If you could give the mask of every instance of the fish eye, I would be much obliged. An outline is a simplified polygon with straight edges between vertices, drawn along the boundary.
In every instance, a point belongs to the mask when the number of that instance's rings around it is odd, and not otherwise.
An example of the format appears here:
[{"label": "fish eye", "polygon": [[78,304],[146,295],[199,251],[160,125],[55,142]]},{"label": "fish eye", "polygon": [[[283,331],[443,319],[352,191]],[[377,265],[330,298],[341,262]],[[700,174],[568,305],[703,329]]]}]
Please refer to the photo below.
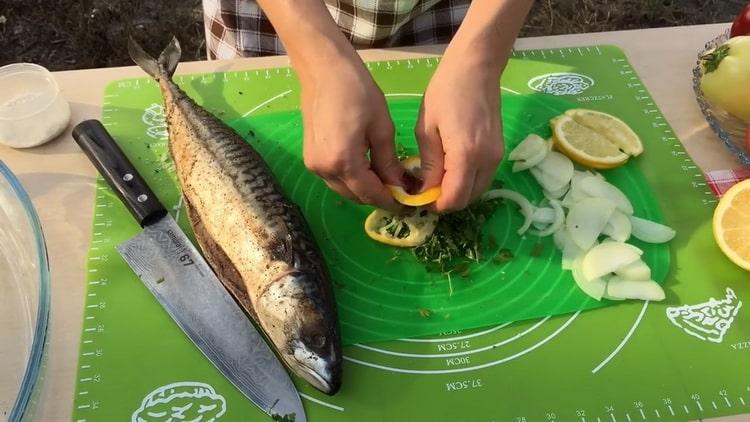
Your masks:
[{"label": "fish eye", "polygon": [[317,348],[321,348],[325,345],[326,337],[322,335],[317,335],[313,337],[313,346]]}]

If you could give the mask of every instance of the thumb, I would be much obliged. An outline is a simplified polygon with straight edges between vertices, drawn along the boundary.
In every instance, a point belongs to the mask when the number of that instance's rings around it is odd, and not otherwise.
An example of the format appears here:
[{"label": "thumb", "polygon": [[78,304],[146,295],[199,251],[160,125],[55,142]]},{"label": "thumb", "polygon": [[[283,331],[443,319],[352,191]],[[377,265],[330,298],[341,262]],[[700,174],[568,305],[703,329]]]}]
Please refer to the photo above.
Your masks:
[{"label": "thumb", "polygon": [[429,188],[442,185],[444,171],[444,152],[441,138],[437,127],[433,125],[428,124],[425,116],[424,107],[421,107],[420,114],[415,129],[416,137],[420,152],[422,177],[424,181],[424,187]]},{"label": "thumb", "polygon": [[370,148],[370,156],[372,169],[378,176],[384,184],[397,185],[401,185],[401,180],[405,171],[398,159],[396,155],[394,141],[394,127],[386,107],[372,122],[368,128],[366,135]]}]

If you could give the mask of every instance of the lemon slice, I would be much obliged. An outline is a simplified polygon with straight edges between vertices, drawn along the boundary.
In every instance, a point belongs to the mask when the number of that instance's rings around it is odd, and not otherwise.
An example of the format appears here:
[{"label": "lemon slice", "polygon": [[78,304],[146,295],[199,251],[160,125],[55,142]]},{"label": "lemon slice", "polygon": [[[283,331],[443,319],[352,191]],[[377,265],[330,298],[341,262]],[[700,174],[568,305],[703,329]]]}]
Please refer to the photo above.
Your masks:
[{"label": "lemon slice", "polygon": [[[395,200],[401,204],[414,207],[418,207],[426,205],[436,201],[440,195],[441,191],[439,185],[414,194],[408,192],[401,186],[387,184],[386,186]],[[421,179],[421,159],[417,155],[403,159],[402,164],[410,175],[418,179]]]},{"label": "lemon slice", "polygon": [[366,218],[364,228],[367,235],[374,240],[388,245],[400,247],[413,247],[421,245],[433,232],[436,226],[439,216],[424,209],[416,208],[408,214],[404,215],[395,215],[385,210],[379,209],[375,210]]},{"label": "lemon slice", "polygon": [[750,271],[750,180],[744,180],[731,187],[720,200],[713,214],[713,229],[714,237],[719,247],[728,258],[743,269]]},{"label": "lemon slice", "polygon": [[599,169],[615,168],[624,164],[630,156],[636,156],[643,152],[643,146],[641,140],[630,127],[621,120],[611,115],[597,111],[582,109],[572,109],[551,120],[550,124],[553,132],[553,142],[557,149],[573,160],[588,167]]},{"label": "lemon slice", "polygon": [[622,120],[612,115],[597,111],[585,109],[570,109],[565,112],[566,115],[572,118],[578,123],[604,135],[622,151],[631,156],[639,156],[643,151],[643,145],[637,134]]}]

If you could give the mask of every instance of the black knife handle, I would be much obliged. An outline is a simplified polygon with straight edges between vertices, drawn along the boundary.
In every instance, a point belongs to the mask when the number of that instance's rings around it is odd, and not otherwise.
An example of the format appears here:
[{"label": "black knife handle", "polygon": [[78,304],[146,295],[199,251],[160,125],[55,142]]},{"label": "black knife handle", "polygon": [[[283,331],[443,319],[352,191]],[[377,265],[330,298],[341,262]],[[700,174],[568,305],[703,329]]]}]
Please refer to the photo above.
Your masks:
[{"label": "black knife handle", "polygon": [[72,136],[90,160],[107,182],[115,191],[121,200],[142,227],[146,226],[157,221],[168,213],[156,196],[101,123],[94,119],[84,121],[75,126],[72,132]]}]

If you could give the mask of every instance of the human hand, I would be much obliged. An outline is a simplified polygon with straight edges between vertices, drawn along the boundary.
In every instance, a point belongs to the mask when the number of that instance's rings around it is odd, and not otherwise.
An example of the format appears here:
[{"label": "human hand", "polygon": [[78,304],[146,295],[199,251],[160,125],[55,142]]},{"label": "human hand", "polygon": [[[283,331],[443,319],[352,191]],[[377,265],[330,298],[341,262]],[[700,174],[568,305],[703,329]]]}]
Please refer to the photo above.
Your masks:
[{"label": "human hand", "polygon": [[358,58],[334,65],[335,71],[311,72],[301,74],[302,94],[302,107],[304,130],[304,162],[307,168],[323,178],[329,187],[341,195],[358,202],[396,211],[399,207],[383,184],[399,185],[404,171],[395,154],[394,139],[394,128],[383,94]]},{"label": "human hand", "polygon": [[462,209],[484,192],[490,184],[503,155],[504,149],[500,111],[499,74],[480,65],[474,66],[469,57],[451,55],[447,52],[433,76],[424,95],[419,117],[415,130],[422,160],[422,173],[425,187],[441,186],[441,195],[433,206],[436,212],[448,212]]}]

